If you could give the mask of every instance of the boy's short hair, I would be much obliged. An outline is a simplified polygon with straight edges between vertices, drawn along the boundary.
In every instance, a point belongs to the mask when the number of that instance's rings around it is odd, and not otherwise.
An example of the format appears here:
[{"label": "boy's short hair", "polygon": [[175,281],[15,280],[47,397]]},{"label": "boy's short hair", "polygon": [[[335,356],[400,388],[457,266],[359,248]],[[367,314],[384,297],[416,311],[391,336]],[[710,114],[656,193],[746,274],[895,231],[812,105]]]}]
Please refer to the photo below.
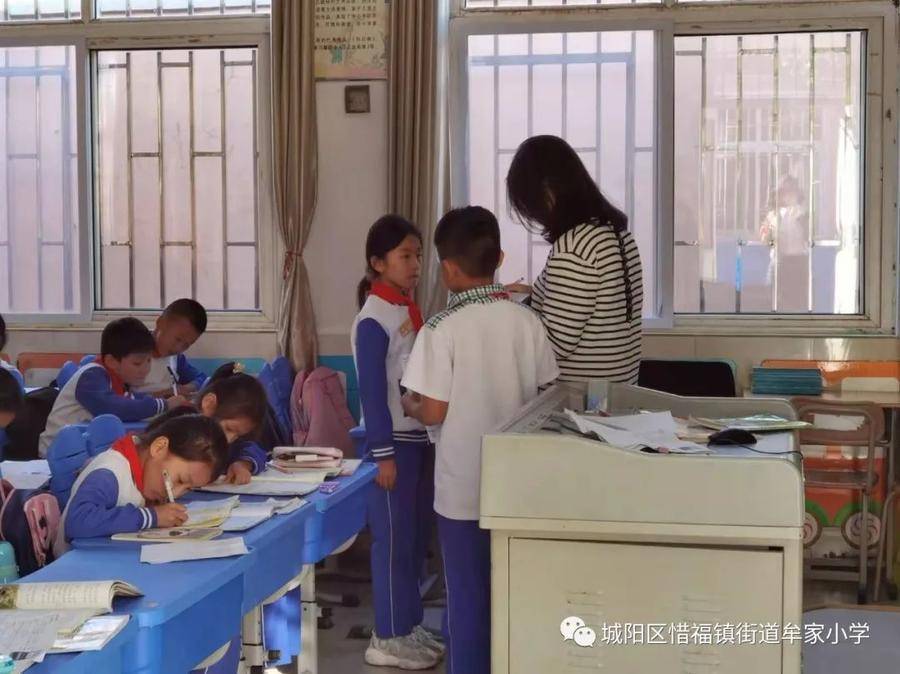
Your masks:
[{"label": "boy's short hair", "polygon": [[101,338],[101,356],[109,355],[120,360],[132,354],[153,353],[155,349],[155,339],[149,329],[139,320],[133,317],[125,317],[111,321],[104,329]]},{"label": "boy's short hair", "polygon": [[0,412],[18,412],[22,406],[24,401],[23,393],[19,382],[14,375],[4,368],[0,366]]},{"label": "boy's short hair", "polygon": [[163,317],[179,317],[188,320],[198,334],[203,334],[207,326],[207,313],[204,307],[198,302],[192,299],[186,298],[182,298],[174,301],[167,306],[163,312]]},{"label": "boy's short hair", "polygon": [[473,278],[484,278],[493,276],[501,260],[500,229],[496,217],[488,210],[479,206],[469,206],[448,211],[441,219],[435,231],[434,242],[441,260],[450,259],[457,263],[464,273]]}]

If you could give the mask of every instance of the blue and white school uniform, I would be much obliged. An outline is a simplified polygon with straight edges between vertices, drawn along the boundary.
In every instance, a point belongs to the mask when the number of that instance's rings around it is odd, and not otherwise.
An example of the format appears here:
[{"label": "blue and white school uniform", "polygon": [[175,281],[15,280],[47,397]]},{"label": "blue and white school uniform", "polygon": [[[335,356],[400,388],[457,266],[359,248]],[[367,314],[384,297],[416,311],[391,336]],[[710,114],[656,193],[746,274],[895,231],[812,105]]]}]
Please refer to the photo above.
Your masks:
[{"label": "blue and white school uniform", "polygon": [[61,429],[68,425],[85,423],[102,414],[112,414],[124,422],[136,422],[154,417],[165,411],[166,405],[164,400],[140,394],[133,394],[117,375],[98,362],[92,362],[81,367],[63,387],[55,401],[44,430],[39,440],[39,453],[41,458],[46,458],[47,449]]},{"label": "blue and white school uniform", "polygon": [[419,588],[419,581],[432,517],[432,478],[427,472],[429,451],[433,451],[423,425],[403,413],[400,381],[421,320],[416,307],[400,293],[380,284],[376,284],[354,322],[351,336],[353,353],[357,371],[369,459],[377,462],[392,459],[396,462],[397,478],[394,490],[389,491],[376,487],[371,491],[368,507],[368,523],[373,537],[371,553],[376,637],[384,639],[408,635],[423,620],[423,608]]},{"label": "blue and white school uniform", "polygon": [[444,627],[447,646],[447,674],[490,674],[490,547],[488,531],[479,529],[481,449],[482,435],[491,431],[537,395],[540,387],[557,379],[559,372],[552,348],[538,314],[510,300],[502,286],[490,285],[456,294],[447,310],[433,317],[419,333],[403,378],[403,386],[429,398],[448,403],[447,415],[438,432],[435,473],[435,508],[443,557],[447,595],[447,609]]},{"label": "blue and white school uniform", "polygon": [[115,442],[111,448],[95,456],[84,468],[73,485],[70,497],[64,510],[53,549],[56,556],[67,552],[71,539],[107,536],[118,533],[134,532],[155,527],[157,523],[155,509],[146,506],[143,494],[143,469],[133,437],[127,436]]}]

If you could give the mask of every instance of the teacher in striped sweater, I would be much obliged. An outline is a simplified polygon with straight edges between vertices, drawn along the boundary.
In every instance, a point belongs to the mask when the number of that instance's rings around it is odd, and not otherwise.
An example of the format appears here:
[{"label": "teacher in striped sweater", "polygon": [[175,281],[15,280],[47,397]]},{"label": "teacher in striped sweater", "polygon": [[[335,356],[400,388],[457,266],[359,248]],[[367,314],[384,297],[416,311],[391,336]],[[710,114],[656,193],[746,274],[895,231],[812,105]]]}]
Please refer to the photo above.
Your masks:
[{"label": "teacher in striped sweater", "polygon": [[561,138],[546,135],[529,138],[518,147],[507,176],[508,200],[511,208],[526,228],[540,235],[553,246],[546,265],[532,287],[514,285],[511,290],[531,292],[531,305],[541,316],[556,354],[562,380],[575,381],[602,379],[630,383],[637,383],[641,352],[642,304],[642,267],[636,242],[627,228],[627,216],[605,198],[574,150]]}]

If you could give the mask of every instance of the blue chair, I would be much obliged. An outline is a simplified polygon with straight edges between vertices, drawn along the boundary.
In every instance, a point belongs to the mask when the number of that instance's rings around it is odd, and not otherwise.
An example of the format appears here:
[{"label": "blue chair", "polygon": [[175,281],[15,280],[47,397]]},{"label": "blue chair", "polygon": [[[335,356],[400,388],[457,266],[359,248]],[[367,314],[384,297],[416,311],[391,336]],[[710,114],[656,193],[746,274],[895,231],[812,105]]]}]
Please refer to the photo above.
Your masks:
[{"label": "blue chair", "polygon": [[366,430],[363,425],[359,425],[350,430],[350,436],[354,444],[356,451],[356,457],[365,457],[367,449],[366,444]]},{"label": "blue chair", "polygon": [[50,484],[51,491],[58,499],[61,507],[65,507],[75,481],[82,467],[93,457],[105,450],[114,442],[125,434],[124,426],[118,418],[112,415],[100,415],[86,425],[72,425],[64,427],[58,434],[48,449],[47,458],[51,473]]},{"label": "blue chair", "polygon": [[292,391],[295,377],[295,373],[289,360],[283,356],[279,356],[272,361],[271,366],[275,391],[278,402],[275,408],[279,421],[288,432],[288,437],[292,437],[292,424],[290,408]]},{"label": "blue chair", "polygon": [[79,363],[79,366],[83,366],[92,363],[97,359],[96,355],[91,354],[87,354],[83,356]]},{"label": "blue chair", "polygon": [[56,382],[59,389],[62,389],[66,384],[78,370],[80,366],[71,361],[66,361],[59,371],[56,378]]}]

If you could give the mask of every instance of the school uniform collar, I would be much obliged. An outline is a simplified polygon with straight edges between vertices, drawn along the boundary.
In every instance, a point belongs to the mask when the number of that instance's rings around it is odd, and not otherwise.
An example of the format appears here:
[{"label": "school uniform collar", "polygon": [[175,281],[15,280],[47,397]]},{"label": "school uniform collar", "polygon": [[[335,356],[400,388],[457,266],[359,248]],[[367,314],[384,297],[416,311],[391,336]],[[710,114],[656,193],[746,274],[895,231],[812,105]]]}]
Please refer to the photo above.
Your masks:
[{"label": "school uniform collar", "polygon": [[110,369],[102,362],[102,356],[97,356],[95,360],[105,371],[110,380],[112,390],[116,395],[123,396],[127,396],[129,392],[128,387],[122,379],[115,372]]},{"label": "school uniform collar", "polygon": [[474,288],[455,294],[451,297],[448,308],[452,309],[458,306],[477,303],[481,304],[494,302],[500,300],[507,300],[511,297],[502,284],[490,284]]},{"label": "school uniform collar", "polygon": [[409,317],[416,332],[421,328],[424,322],[420,309],[411,296],[402,293],[397,289],[380,281],[376,281],[372,283],[369,293],[391,304],[402,306],[407,306]]},{"label": "school uniform collar", "polygon": [[112,449],[123,455],[128,461],[134,483],[139,491],[143,492],[143,466],[139,456],[134,436],[129,434],[119,439],[112,445]]}]

